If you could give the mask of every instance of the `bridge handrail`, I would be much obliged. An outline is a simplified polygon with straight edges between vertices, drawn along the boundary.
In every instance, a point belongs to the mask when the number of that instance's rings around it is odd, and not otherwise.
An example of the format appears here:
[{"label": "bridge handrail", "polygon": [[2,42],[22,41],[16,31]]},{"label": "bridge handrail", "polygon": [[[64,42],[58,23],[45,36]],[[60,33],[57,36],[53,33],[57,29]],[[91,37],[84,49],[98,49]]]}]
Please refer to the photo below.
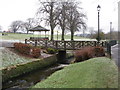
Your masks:
[{"label": "bridge handrail", "polygon": [[51,40],[53,41],[47,40],[29,40],[25,39],[25,43],[28,44],[30,44],[36,46],[43,46],[47,48],[47,47],[59,49],[80,49],[81,47],[90,46],[97,46],[99,44],[99,46],[107,47],[106,46],[107,41],[101,41],[98,43],[97,41],[65,41]]}]

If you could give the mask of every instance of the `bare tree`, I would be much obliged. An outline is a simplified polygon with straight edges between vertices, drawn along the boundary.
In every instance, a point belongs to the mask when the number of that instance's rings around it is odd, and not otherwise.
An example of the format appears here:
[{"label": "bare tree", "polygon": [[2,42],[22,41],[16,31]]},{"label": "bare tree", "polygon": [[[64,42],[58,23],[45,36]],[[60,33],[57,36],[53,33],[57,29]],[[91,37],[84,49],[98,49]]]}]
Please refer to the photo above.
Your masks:
[{"label": "bare tree", "polygon": [[55,28],[57,24],[57,21],[58,15],[56,7],[57,9],[57,2],[54,0],[50,0],[50,2],[41,2],[41,0],[39,0],[39,1],[42,6],[42,7],[39,8],[37,14],[43,13],[47,16],[41,18],[46,21],[46,23],[50,25],[51,31],[51,40],[55,39],[54,38],[53,36],[54,34],[54,28]]},{"label": "bare tree", "polygon": [[62,30],[62,35],[61,40],[64,40],[64,36],[67,25],[66,22],[67,24],[67,16],[66,18],[67,14],[66,16],[67,13],[66,13],[68,9],[67,4],[69,3],[67,2],[60,2],[59,5],[58,14],[59,12],[58,23]]},{"label": "bare tree", "polygon": [[94,27],[89,27],[88,30],[89,28],[90,37],[92,37],[95,32]]},{"label": "bare tree", "polygon": [[67,13],[67,24],[68,26],[66,27],[70,30],[71,34],[71,40],[74,40],[74,33],[75,31],[84,30],[86,29],[86,22],[85,24],[86,15],[78,10],[81,9],[79,10],[83,9],[77,6],[79,5],[78,2],[76,2],[72,1],[74,2],[69,2],[68,6],[69,8],[68,12]]},{"label": "bare tree", "polygon": [[86,15],[83,13],[79,11],[79,10],[83,9],[77,6],[79,5],[78,2],[72,1],[74,0],[70,1],[72,0],[68,0],[65,2],[60,2],[58,12],[60,14],[58,19],[59,23],[58,23],[62,30],[62,40],[64,40],[64,34],[66,30],[69,30],[71,33],[71,40],[73,40],[74,36],[74,32],[80,30],[80,29],[83,30],[84,33],[86,29],[86,22],[85,24]]},{"label": "bare tree", "polygon": [[35,22],[34,18],[28,18],[26,22],[24,22],[24,25],[23,25],[27,31],[27,35],[29,31],[29,29],[33,27]]},{"label": "bare tree", "polygon": [[23,21],[17,20],[19,21],[13,21],[11,25],[10,26],[12,32],[16,33],[16,31],[23,27]]}]

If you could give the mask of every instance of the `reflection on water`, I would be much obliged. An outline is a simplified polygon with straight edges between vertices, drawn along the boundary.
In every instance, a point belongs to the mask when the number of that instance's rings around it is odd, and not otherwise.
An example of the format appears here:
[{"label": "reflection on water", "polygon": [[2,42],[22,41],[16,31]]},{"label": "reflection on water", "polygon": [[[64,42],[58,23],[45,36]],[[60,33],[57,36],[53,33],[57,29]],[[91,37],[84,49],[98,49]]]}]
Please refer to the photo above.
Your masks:
[{"label": "reflection on water", "polygon": [[45,79],[53,73],[58,70],[59,70],[68,65],[69,64],[57,64],[53,66],[45,69],[43,70],[37,70],[35,71],[24,75],[13,79],[3,84],[3,89],[9,90],[11,88],[21,88],[19,89],[24,88],[28,88]]}]

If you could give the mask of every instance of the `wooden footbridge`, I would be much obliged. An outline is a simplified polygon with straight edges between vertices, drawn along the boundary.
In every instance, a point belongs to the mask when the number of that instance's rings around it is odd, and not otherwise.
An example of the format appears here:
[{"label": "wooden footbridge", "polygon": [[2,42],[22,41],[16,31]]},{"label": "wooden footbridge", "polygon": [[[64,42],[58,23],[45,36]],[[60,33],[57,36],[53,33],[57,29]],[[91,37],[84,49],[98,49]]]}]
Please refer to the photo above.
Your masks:
[{"label": "wooden footbridge", "polygon": [[96,41],[64,41],[52,40],[54,41],[46,40],[32,40],[28,39],[30,40],[25,39],[25,43],[28,44],[35,46],[39,46],[49,48],[54,48],[60,50],[74,50],[82,48],[88,46],[95,46],[100,45],[98,46],[106,47],[106,41],[100,41],[99,43]]}]

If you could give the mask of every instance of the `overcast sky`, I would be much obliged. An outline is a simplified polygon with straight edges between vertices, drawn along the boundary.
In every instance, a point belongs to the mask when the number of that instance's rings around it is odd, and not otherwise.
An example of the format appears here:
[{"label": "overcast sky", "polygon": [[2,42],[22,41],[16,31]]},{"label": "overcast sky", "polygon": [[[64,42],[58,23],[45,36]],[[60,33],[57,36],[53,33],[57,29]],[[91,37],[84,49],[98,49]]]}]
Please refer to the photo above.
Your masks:
[{"label": "overcast sky", "polygon": [[[114,23],[113,24],[114,29],[117,30],[118,26],[118,7],[117,2],[120,1],[120,0],[81,0],[82,4],[81,3],[82,7],[86,13],[87,15],[87,19],[88,17],[87,23],[88,27],[94,27],[97,31],[97,5],[99,4],[101,6],[100,15],[100,28],[104,30],[104,32],[108,32],[110,27],[110,22]],[[38,4],[38,0],[0,0],[0,24],[3,28],[3,30],[8,30],[8,28],[12,22],[16,20],[20,20],[24,21],[28,18],[32,18],[34,17],[37,10],[39,6]]]}]

